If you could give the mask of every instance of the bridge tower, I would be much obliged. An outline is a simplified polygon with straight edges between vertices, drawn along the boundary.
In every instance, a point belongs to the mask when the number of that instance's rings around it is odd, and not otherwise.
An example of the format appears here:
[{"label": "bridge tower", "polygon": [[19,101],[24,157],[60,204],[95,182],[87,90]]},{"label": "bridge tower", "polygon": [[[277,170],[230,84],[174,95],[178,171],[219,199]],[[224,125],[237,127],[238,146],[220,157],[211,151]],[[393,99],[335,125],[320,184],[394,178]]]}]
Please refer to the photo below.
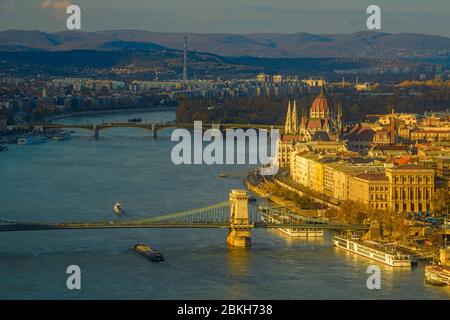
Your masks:
[{"label": "bridge tower", "polygon": [[254,226],[250,224],[249,217],[249,197],[246,190],[233,189],[230,193],[230,226],[227,238],[227,242],[230,246],[237,247],[245,248],[251,246],[251,230]]}]

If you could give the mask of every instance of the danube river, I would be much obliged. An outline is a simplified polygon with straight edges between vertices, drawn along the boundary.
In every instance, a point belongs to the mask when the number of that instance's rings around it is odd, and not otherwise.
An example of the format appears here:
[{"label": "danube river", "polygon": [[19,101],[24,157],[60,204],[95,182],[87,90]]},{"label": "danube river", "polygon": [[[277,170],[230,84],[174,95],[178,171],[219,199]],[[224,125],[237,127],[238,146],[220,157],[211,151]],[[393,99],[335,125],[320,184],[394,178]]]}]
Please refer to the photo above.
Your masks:
[{"label": "danube river", "polygon": [[[290,299],[450,299],[448,288],[436,288],[423,283],[423,264],[411,269],[395,270],[381,265],[381,290],[369,290],[366,285],[367,269],[373,262],[336,249],[331,245],[331,234],[318,241],[292,240],[282,236],[274,230],[257,229],[252,232],[253,247],[249,250],[233,250],[226,247],[226,229],[126,229],[122,230],[79,230],[0,233],[0,299]],[[76,221],[117,219],[111,211],[114,201],[120,201],[130,217],[145,217],[207,206],[227,199],[229,190],[233,188],[242,188],[243,166],[177,166],[171,163],[170,154],[174,144],[170,140],[171,129],[158,132],[158,138],[153,139],[146,130],[132,129],[113,129],[100,132],[100,139],[94,139],[90,131],[76,131],[72,139],[64,141],[49,141],[41,145],[10,146],[9,151],[0,153],[0,218],[26,221]],[[124,121],[132,117],[140,117],[145,121],[166,121],[174,119],[173,113],[154,112],[150,113],[118,114],[65,118],[57,122],[74,123]],[[137,243],[148,243],[160,249],[166,258],[164,263],[150,263],[131,249]],[[66,286],[66,267],[77,264],[81,269],[81,290],[68,290]],[[227,178],[218,177],[221,172],[229,173]]]}]

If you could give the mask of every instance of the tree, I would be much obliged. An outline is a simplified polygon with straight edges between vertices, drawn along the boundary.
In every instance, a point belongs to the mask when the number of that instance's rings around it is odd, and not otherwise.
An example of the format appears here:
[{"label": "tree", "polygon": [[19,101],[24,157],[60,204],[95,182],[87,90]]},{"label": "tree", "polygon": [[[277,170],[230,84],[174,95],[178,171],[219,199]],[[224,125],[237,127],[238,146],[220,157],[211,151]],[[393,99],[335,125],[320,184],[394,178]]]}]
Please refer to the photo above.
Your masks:
[{"label": "tree", "polygon": [[343,223],[354,224],[362,224],[368,216],[368,211],[365,205],[361,203],[349,200],[342,203],[338,212],[338,217],[339,221]]},{"label": "tree", "polygon": [[450,209],[450,193],[446,189],[440,188],[435,192],[431,202],[432,202],[433,209],[434,215],[438,215],[440,216],[448,214]]}]

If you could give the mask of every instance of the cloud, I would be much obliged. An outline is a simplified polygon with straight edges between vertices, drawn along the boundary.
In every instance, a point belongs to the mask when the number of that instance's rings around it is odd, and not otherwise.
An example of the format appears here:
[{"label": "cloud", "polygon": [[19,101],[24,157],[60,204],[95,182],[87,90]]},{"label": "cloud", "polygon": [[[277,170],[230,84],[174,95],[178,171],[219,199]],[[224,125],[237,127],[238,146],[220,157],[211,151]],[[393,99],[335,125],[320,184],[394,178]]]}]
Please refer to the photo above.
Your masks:
[{"label": "cloud", "polygon": [[40,7],[44,9],[52,9],[64,11],[72,4],[70,1],[66,0],[44,0],[44,1],[40,3]]}]

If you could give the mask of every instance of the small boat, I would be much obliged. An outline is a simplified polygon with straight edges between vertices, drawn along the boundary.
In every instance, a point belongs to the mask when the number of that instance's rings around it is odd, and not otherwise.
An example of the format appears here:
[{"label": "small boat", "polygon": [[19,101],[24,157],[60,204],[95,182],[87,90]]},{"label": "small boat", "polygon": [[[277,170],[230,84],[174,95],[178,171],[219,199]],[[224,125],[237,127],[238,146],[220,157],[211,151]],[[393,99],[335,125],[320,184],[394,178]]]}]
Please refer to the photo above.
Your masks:
[{"label": "small boat", "polygon": [[124,213],[125,212],[123,208],[122,209],[122,205],[118,202],[116,202],[113,207],[113,210],[115,214],[119,215]]},{"label": "small boat", "polygon": [[62,133],[58,134],[52,137],[54,140],[58,141],[62,141],[67,140],[71,138],[71,134],[69,133]]},{"label": "small boat", "polygon": [[47,139],[43,136],[29,136],[27,137],[19,138],[17,143],[20,145],[26,145],[43,143],[47,141]]},{"label": "small boat", "polygon": [[143,244],[138,244],[134,246],[134,250],[151,261],[154,262],[160,262],[164,261],[164,258],[159,251],[147,245]]},{"label": "small boat", "polygon": [[8,149],[9,148],[5,145],[0,145],[0,151],[7,151]]},{"label": "small boat", "polygon": [[140,122],[143,120],[140,118],[131,118],[127,120],[129,121],[127,122],[137,122],[135,123]]},{"label": "small boat", "polygon": [[224,178],[228,177],[227,176],[227,174],[225,173],[221,173],[220,172],[219,177]]}]

